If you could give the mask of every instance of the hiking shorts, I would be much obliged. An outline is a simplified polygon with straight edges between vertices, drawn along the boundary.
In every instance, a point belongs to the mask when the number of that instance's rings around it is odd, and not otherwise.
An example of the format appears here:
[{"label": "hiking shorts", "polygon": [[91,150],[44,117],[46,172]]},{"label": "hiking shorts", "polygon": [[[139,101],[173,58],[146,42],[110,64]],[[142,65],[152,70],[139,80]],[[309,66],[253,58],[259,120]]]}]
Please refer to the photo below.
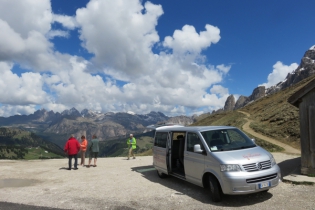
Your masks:
[{"label": "hiking shorts", "polygon": [[98,157],[98,152],[90,152],[89,157],[89,159],[96,158]]}]

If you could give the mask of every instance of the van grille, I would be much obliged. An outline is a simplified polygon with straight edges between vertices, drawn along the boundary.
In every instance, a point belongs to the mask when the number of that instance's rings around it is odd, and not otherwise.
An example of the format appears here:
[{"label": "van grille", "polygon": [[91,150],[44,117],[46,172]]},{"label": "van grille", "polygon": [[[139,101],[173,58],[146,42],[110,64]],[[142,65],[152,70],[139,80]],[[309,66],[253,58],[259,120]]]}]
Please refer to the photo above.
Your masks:
[{"label": "van grille", "polygon": [[261,170],[265,170],[271,168],[271,161],[269,160],[267,161],[260,162],[256,163],[248,164],[243,165],[243,168],[248,172],[252,172]]},{"label": "van grille", "polygon": [[248,179],[246,179],[246,182],[249,183],[255,183],[264,181],[273,179],[277,177],[277,173],[273,174],[267,176],[259,177]]}]

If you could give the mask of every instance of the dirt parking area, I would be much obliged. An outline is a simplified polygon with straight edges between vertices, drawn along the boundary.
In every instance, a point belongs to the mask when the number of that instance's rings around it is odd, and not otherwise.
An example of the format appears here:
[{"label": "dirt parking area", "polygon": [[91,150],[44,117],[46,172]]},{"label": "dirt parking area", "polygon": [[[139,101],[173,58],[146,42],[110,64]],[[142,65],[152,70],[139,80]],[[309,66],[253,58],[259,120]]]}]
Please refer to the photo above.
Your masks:
[{"label": "dirt parking area", "polygon": [[[97,167],[81,167],[77,170],[66,171],[67,159],[28,161],[16,161],[0,160],[0,202],[7,202],[64,209],[233,209],[237,208],[244,209],[315,209],[315,186],[297,185],[282,182],[277,187],[272,189],[267,193],[260,193],[247,195],[231,196],[225,195],[222,202],[216,203],[211,201],[208,190],[202,188],[173,177],[162,179],[158,177],[152,165],[152,155],[129,160],[122,158],[99,158]],[[284,175],[290,174],[300,162],[299,156],[274,153],[274,156]]]}]

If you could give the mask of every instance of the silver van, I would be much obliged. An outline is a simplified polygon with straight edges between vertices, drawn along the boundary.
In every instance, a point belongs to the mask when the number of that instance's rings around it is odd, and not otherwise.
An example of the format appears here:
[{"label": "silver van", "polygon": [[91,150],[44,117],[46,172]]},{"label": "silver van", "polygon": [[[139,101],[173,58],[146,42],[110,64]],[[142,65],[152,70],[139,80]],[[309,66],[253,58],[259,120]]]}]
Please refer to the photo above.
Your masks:
[{"label": "silver van", "polygon": [[211,197],[213,201],[217,202],[221,200],[223,194],[246,194],[259,192],[263,191],[266,192],[271,188],[277,186],[281,179],[281,172],[272,155],[267,151],[259,146],[245,134],[235,127],[225,126],[191,126],[187,127],[174,125],[176,126],[164,126],[155,128],[154,144],[153,149],[153,163],[160,178],[164,178],[170,175],[187,181],[205,188],[209,188]]}]

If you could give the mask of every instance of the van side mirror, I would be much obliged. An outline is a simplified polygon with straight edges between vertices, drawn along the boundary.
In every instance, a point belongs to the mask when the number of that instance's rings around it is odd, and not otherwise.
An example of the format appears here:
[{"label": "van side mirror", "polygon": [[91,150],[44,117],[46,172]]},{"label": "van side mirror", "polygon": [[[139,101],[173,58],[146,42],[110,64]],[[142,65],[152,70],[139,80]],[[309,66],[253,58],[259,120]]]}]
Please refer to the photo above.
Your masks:
[{"label": "van side mirror", "polygon": [[195,153],[204,154],[205,156],[206,152],[207,151],[202,150],[200,144],[196,144],[195,146],[194,144],[194,151]]}]

